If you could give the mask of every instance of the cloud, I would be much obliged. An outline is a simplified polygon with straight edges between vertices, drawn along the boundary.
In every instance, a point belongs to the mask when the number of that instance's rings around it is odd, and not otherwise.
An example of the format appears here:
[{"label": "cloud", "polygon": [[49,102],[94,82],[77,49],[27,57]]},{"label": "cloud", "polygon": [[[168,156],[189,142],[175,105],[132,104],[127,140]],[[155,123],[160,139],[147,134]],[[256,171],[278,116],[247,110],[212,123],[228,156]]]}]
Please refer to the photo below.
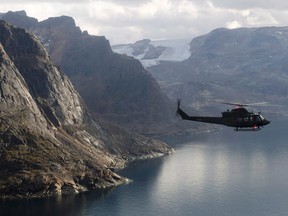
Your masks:
[{"label": "cloud", "polygon": [[276,25],[280,23],[276,20],[276,19],[272,14],[270,11],[267,11],[262,9],[259,9],[251,11],[250,12],[246,17],[246,21],[248,26],[254,26],[271,25]]},{"label": "cloud", "polygon": [[[150,2],[153,0],[140,0],[142,1],[136,0],[107,0],[104,2],[108,2],[116,4],[122,6],[124,5],[129,6],[137,6],[145,4]],[[96,3],[100,1],[104,1],[102,0],[91,0]]]},{"label": "cloud", "polygon": [[247,9],[256,9],[254,8],[263,9],[268,9],[287,10],[284,8],[288,8],[288,1],[278,0],[264,0],[266,1],[260,0],[211,0],[216,7],[234,9],[244,10]]},{"label": "cloud", "polygon": [[90,34],[103,35],[113,44],[122,43],[130,43],[145,38],[155,39],[184,38],[192,38],[209,32],[216,28],[225,27],[229,28],[246,27],[257,27],[269,25],[286,25],[288,13],[284,8],[288,8],[288,1],[278,0],[271,1],[255,0],[160,0],[143,0],[139,1],[133,0],[42,0],[26,0],[24,4],[22,0],[10,0],[0,4],[0,12],[6,12],[10,10],[25,10],[29,16],[36,17],[39,21],[51,17],[65,15],[73,17],[76,23],[83,30],[88,30]]},{"label": "cloud", "polygon": [[239,21],[234,20],[236,21],[227,22],[225,26],[227,27],[225,28],[232,29],[238,28],[242,27],[242,25]]},{"label": "cloud", "polygon": [[[105,32],[118,31],[116,34],[119,38],[125,39],[129,38],[133,38],[137,40],[144,38],[150,38],[154,39],[161,38],[168,38],[192,37],[195,28],[191,24],[198,16],[197,6],[193,3],[187,0],[174,1],[168,0],[157,0],[143,1],[146,3],[127,5],[119,5],[115,4],[111,1],[100,2],[91,1],[89,5],[89,16],[92,21],[98,25],[102,26],[101,30],[96,31],[99,33],[107,36]],[[113,44],[115,40],[110,38],[110,39]]]},{"label": "cloud", "polygon": [[10,1],[5,1],[1,2],[1,4],[5,4],[9,5],[16,4],[24,4],[28,3],[29,4],[34,3],[32,4],[38,3],[42,4],[45,3],[54,4],[52,3],[68,4],[72,3],[73,4],[81,4],[90,2],[92,0],[25,0],[25,2],[22,1],[24,0],[8,0]]}]

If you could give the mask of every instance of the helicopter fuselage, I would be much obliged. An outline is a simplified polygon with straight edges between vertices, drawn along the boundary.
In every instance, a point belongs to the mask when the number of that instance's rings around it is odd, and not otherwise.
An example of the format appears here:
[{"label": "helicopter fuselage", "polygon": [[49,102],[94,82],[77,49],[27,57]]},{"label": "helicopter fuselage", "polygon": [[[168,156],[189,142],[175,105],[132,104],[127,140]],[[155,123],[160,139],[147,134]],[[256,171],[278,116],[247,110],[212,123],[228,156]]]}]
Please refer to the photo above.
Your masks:
[{"label": "helicopter fuselage", "polygon": [[222,112],[222,117],[215,117],[195,116],[191,116],[187,115],[182,109],[180,109],[178,105],[177,113],[185,120],[188,120],[207,123],[218,124],[236,128],[236,130],[243,128],[247,128],[258,129],[261,127],[270,123],[270,121],[266,120],[262,115],[251,112],[249,112],[244,108],[242,107],[233,109],[230,111],[228,110],[224,112]]}]

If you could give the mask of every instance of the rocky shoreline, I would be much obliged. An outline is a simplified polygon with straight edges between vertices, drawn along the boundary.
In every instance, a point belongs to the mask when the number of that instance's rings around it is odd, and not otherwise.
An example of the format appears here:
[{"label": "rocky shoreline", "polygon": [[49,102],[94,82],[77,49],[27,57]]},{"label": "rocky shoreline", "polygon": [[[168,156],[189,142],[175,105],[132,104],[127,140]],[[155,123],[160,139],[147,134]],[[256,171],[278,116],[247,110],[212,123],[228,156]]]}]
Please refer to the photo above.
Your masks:
[{"label": "rocky shoreline", "polygon": [[1,184],[0,191],[0,200],[34,199],[46,197],[68,195],[74,194],[78,194],[83,192],[95,190],[101,190],[116,187],[125,184],[131,183],[131,180],[123,176],[118,175],[116,172],[122,169],[127,167],[130,163],[136,160],[142,160],[151,159],[164,156],[165,155],[171,154],[175,151],[172,149],[166,154],[162,153],[146,155],[138,158],[130,158],[129,162],[124,162],[124,165],[120,163],[120,166],[112,168],[103,169],[103,170],[97,173],[97,176],[87,175],[73,179],[68,179],[70,178],[64,180],[59,178],[53,174],[37,172],[33,173],[29,172],[24,172],[20,173],[11,180],[10,185],[6,185],[7,187],[3,189],[3,184]]}]

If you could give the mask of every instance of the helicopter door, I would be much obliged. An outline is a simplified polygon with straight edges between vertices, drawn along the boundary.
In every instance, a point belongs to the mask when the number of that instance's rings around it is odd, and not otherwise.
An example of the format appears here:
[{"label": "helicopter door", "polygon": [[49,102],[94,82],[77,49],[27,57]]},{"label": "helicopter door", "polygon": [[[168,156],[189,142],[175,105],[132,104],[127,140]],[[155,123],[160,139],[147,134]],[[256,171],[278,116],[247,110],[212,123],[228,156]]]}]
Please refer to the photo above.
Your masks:
[{"label": "helicopter door", "polygon": [[236,119],[237,123],[242,123],[243,122],[243,118],[238,118]]}]

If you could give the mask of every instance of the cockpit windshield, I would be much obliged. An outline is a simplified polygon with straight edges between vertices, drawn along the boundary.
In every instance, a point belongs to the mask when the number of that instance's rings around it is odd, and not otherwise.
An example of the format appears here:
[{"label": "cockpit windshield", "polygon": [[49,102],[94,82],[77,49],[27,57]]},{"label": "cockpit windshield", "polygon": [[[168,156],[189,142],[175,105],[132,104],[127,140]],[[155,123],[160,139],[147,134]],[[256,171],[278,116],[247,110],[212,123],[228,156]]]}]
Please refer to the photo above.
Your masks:
[{"label": "cockpit windshield", "polygon": [[262,121],[264,120],[264,117],[261,115],[259,115]]}]

